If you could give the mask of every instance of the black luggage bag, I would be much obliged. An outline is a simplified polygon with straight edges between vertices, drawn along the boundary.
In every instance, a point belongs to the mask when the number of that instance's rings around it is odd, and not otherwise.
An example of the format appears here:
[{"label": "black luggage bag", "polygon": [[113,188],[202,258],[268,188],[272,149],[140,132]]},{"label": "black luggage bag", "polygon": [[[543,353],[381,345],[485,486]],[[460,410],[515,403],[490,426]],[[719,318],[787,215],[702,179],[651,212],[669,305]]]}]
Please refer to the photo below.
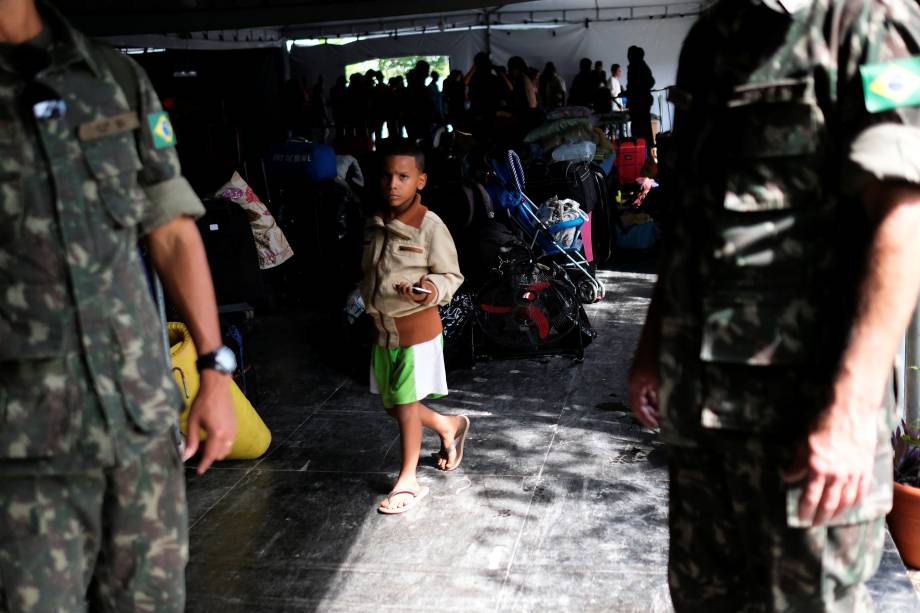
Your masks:
[{"label": "black luggage bag", "polygon": [[214,198],[204,200],[206,214],[196,222],[204,244],[215,290],[218,305],[225,305],[246,303],[258,309],[266,306],[266,296],[263,285],[258,253],[247,214],[239,205],[224,199]]},{"label": "black luggage bag", "polygon": [[595,264],[602,265],[608,261],[612,252],[612,241],[610,205],[606,178],[600,167],[594,164],[585,162],[535,162],[528,167],[526,179],[526,190],[530,198],[535,204],[539,205],[555,196],[561,199],[572,199],[579,203],[584,211],[591,215],[591,237]]}]

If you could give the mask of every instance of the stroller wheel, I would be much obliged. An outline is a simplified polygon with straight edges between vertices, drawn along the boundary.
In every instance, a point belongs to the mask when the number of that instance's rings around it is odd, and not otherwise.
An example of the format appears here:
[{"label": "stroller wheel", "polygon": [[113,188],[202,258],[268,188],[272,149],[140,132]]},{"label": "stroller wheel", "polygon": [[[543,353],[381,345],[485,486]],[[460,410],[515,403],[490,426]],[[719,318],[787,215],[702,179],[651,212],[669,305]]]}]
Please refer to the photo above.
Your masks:
[{"label": "stroller wheel", "polygon": [[588,279],[583,279],[578,285],[578,296],[580,301],[584,304],[592,304],[598,302],[603,299],[604,295],[603,290],[603,286],[595,283]]}]

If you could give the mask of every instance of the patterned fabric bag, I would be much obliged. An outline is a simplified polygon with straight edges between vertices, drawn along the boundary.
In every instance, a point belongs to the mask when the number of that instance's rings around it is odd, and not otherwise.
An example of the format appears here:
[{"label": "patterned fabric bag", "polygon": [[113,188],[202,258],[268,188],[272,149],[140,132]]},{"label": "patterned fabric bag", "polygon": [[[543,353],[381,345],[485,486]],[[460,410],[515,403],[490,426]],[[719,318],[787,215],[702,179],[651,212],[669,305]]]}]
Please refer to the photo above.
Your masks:
[{"label": "patterned fabric bag", "polygon": [[214,196],[231,201],[239,205],[247,212],[259,255],[260,269],[265,270],[278,266],[293,256],[293,251],[282,231],[269,211],[238,172],[234,172],[231,180],[218,190]]}]

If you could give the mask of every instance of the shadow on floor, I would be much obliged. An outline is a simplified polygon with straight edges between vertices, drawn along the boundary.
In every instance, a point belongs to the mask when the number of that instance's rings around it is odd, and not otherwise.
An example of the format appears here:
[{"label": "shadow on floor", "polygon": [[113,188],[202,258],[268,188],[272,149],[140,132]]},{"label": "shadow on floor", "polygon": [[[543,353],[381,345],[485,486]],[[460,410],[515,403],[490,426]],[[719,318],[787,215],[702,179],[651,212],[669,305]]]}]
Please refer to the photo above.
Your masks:
[{"label": "shadow on floor", "polygon": [[[295,314],[264,319],[253,349],[259,370],[261,396],[257,406],[275,437],[267,455],[257,462],[226,462],[199,478],[189,469],[189,499],[192,525],[188,588],[188,611],[363,611],[377,609],[474,611],[589,610],[655,612],[671,610],[667,589],[667,476],[662,449],[655,435],[636,424],[626,406],[625,376],[643,321],[653,278],[645,273],[604,273],[610,289],[606,301],[590,310],[599,335],[581,365],[562,358],[481,363],[474,369],[449,373],[450,396],[430,404],[439,411],[468,414],[472,423],[466,458],[459,471],[441,474],[425,456],[439,446],[433,436],[425,438],[419,477],[433,494],[410,514],[389,517],[376,514],[376,506],[389,489],[399,468],[398,430],[361,379],[336,366],[334,321]],[[913,610],[910,587],[896,554],[889,551],[874,593],[886,612]]]}]

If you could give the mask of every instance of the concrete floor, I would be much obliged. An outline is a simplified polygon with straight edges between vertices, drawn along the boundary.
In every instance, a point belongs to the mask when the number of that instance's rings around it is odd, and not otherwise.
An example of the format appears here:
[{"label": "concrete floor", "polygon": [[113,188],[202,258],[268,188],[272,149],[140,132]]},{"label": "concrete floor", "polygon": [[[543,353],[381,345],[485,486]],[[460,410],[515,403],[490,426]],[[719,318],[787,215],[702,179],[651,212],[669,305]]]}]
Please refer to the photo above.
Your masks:
[{"label": "concrete floor", "polygon": [[[188,608],[189,612],[418,610],[471,611],[589,611],[654,612],[671,610],[666,581],[667,539],[667,476],[663,451],[654,434],[637,427],[626,407],[625,375],[647,306],[653,276],[635,273],[609,273],[609,297],[589,313],[599,334],[583,365],[564,358],[480,363],[476,369],[450,373],[451,396],[431,405],[446,412],[468,414],[473,422],[463,467],[455,473],[440,473],[424,458],[419,477],[433,494],[406,516],[377,515],[376,506],[389,489],[399,465],[398,431],[362,382],[341,374],[316,347],[329,346],[318,322],[308,319],[285,324],[278,317],[263,320],[260,340],[251,347],[260,367],[260,411],[275,437],[267,456],[256,462],[225,462],[201,478],[188,471],[192,556],[188,570]],[[881,570],[871,586],[879,612],[918,611],[920,603],[890,542]],[[437,450],[437,440],[427,437],[422,457]]]}]

